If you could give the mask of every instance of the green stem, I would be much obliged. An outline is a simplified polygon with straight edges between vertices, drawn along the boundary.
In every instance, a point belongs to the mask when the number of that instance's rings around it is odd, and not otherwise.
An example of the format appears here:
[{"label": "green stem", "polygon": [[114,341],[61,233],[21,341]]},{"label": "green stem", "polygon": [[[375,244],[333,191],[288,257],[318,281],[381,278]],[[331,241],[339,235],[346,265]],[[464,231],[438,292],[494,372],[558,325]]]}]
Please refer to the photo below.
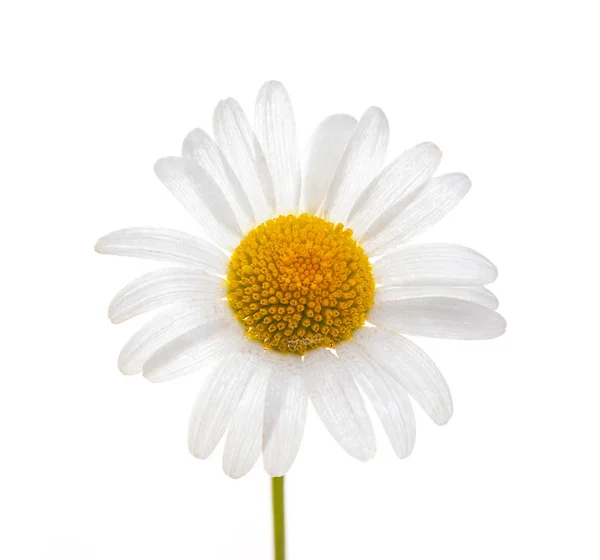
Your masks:
[{"label": "green stem", "polygon": [[273,518],[274,542],[274,560],[285,560],[285,530],[284,507],[284,477],[272,477],[272,496]]}]

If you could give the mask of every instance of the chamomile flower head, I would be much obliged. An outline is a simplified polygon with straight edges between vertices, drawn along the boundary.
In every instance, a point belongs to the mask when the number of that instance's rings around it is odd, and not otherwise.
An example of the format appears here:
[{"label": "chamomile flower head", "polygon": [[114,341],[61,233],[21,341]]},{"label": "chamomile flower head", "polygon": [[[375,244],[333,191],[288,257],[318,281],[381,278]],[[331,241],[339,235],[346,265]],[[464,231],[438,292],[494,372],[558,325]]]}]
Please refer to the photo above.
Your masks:
[{"label": "chamomile flower head", "polygon": [[194,457],[207,458],[225,435],[223,468],[230,477],[246,475],[262,454],[265,469],[271,476],[282,476],[290,469],[300,447],[309,399],[331,435],[352,456],[365,461],[375,455],[375,437],[363,398],[370,399],[398,457],[410,455],[415,437],[414,401],[438,424],[447,423],[453,411],[450,390],[435,364],[407,335],[457,339],[488,339],[504,333],[505,321],[495,310],[499,302],[485,286],[496,279],[496,268],[479,253],[459,245],[438,243],[406,244],[444,216],[469,192],[470,181],[462,172],[435,176],[442,152],[432,143],[417,144],[384,167],[389,130],[383,111],[370,107],[359,121],[345,114],[326,117],[313,134],[302,170],[297,150],[294,116],[286,89],[278,82],[266,82],[256,101],[254,128],[233,98],[219,102],[214,112],[213,137],[198,128],[187,134],[181,156],[161,159],[155,165],[156,175],[198,222],[198,237],[171,229],[133,228],[113,232],[97,241],[98,252],[166,261],[172,265],[134,279],[112,301],[108,313],[117,324],[143,313],[159,310],[126,344],[119,357],[119,367],[124,374],[142,373],[149,381],[164,381],[194,372],[206,376],[189,424],[189,448]]}]

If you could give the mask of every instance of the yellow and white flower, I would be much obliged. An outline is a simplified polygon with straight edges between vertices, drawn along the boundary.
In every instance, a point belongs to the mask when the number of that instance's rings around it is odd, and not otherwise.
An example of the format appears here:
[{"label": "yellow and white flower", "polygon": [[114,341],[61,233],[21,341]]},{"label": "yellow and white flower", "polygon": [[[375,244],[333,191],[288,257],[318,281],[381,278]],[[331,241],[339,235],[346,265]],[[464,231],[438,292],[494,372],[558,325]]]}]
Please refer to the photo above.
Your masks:
[{"label": "yellow and white flower", "polygon": [[175,265],[146,274],[128,284],[110,303],[109,318],[116,323],[164,307],[127,342],[118,359],[123,374],[142,373],[150,381],[163,381],[202,371],[207,377],[189,423],[189,449],[198,458],[207,458],[227,432],[222,466],[230,477],[246,475],[262,453],[265,469],[272,476],[283,476],[291,466],[300,447],[309,398],[329,432],[350,455],[365,461],[375,454],[375,436],[361,394],[370,399],[399,458],[411,454],[416,428],[410,397],[438,424],[447,423],[453,411],[449,388],[433,361],[405,335],[458,339],[486,339],[502,335],[506,321],[496,312],[497,298],[483,286],[494,281],[498,273],[492,263],[473,250],[455,244],[405,244],[447,214],[470,189],[470,180],[459,172],[434,177],[442,152],[431,142],[415,146],[383,168],[389,132],[384,112],[372,106],[359,121],[344,114],[329,116],[315,129],[302,172],[297,150],[294,115],[287,92],[279,82],[267,82],[260,90],[256,104],[254,129],[237,102],[229,98],[216,105],[213,122],[214,141],[205,131],[196,128],[184,139],[182,156],[161,159],[155,165],[157,176],[199,223],[201,238],[169,229],[132,228],[113,232],[97,241],[98,252],[166,261]]}]

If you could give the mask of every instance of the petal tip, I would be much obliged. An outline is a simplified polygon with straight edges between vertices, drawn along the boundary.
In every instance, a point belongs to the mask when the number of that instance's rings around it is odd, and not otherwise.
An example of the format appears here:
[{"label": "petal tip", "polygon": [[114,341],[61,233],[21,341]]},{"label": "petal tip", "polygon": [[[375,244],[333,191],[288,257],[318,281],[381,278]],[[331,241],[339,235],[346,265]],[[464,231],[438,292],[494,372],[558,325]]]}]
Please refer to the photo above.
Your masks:
[{"label": "petal tip", "polygon": [[266,90],[267,88],[274,89],[279,89],[285,91],[287,91],[285,87],[280,81],[276,80],[268,80],[261,86],[260,91]]},{"label": "petal tip", "polygon": [[403,460],[408,458],[411,456],[414,449],[415,442],[414,439],[412,441],[407,443],[406,448],[401,450],[395,450],[396,454],[398,458]]},{"label": "petal tip", "polygon": [[387,126],[388,121],[386,116],[384,112],[380,107],[376,106],[371,106],[364,112],[363,118],[376,119],[382,120]]},{"label": "petal tip", "polygon": [[192,442],[188,443],[188,448],[191,455],[196,459],[202,460],[206,460],[209,456],[211,454],[203,453],[201,451],[194,448],[194,444],[195,443]]},{"label": "petal tip", "polygon": [[430,151],[436,155],[438,159],[441,159],[442,155],[442,151],[439,146],[438,147],[435,143],[428,141],[421,143],[422,147]]},{"label": "petal tip", "polygon": [[223,472],[230,478],[234,480],[240,479],[248,473],[251,469],[244,469],[244,468],[240,470],[234,466],[235,467],[230,467],[223,464]]},{"label": "petal tip", "polygon": [[440,426],[444,426],[448,424],[453,414],[453,410],[451,409],[449,410],[444,412],[440,414],[433,416],[432,415],[432,419],[436,425]]},{"label": "petal tip", "polygon": [[360,450],[360,452],[352,454],[354,457],[362,462],[366,462],[372,459],[376,456],[376,446],[374,442],[372,444],[368,444]]},{"label": "petal tip", "polygon": [[142,374],[143,378],[149,382],[154,383],[158,383],[164,380],[157,375],[156,370],[155,370],[151,368],[147,367],[147,364],[145,364],[142,369]]},{"label": "petal tip", "polygon": [[172,158],[168,157],[164,157],[157,160],[154,164],[153,168],[154,172],[158,178],[162,180],[164,176],[168,166],[169,162]]},{"label": "petal tip", "polygon": [[506,332],[507,328],[507,322],[505,318],[500,315],[499,316],[501,320],[500,324],[501,332],[496,336],[500,336]]},{"label": "petal tip", "polygon": [[472,181],[471,180],[466,174],[461,172],[457,172],[456,174],[455,172],[455,177],[461,182],[465,189],[465,191],[469,191],[472,185]]},{"label": "petal tip", "polygon": [[220,100],[217,104],[214,112],[215,114],[219,112],[227,109],[233,106],[237,106],[238,105],[237,101],[233,98],[232,97],[228,97]]},{"label": "petal tip", "polygon": [[94,245],[94,251],[98,253],[102,254],[103,250],[104,241],[104,237],[103,237],[99,239],[98,239]]},{"label": "petal tip", "polygon": [[108,310],[107,315],[112,324],[118,324],[123,321],[121,321],[117,313],[113,310],[113,306],[111,305]]}]

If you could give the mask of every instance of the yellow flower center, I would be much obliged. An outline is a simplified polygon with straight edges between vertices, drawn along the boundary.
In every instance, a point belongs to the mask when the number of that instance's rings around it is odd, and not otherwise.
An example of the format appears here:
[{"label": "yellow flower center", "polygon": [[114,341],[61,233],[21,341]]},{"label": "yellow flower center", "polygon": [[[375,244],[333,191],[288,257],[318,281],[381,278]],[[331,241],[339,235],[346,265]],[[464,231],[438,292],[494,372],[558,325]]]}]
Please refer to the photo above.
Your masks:
[{"label": "yellow flower center", "polygon": [[373,302],[375,287],[370,263],[364,251],[353,239],[351,230],[314,216],[303,214],[276,217],[261,224],[249,232],[232,254],[227,277],[229,303],[250,338],[259,342],[266,348],[288,353],[303,354],[309,350],[320,347],[334,348],[337,343],[351,338],[353,332],[364,324],[367,313]]}]

